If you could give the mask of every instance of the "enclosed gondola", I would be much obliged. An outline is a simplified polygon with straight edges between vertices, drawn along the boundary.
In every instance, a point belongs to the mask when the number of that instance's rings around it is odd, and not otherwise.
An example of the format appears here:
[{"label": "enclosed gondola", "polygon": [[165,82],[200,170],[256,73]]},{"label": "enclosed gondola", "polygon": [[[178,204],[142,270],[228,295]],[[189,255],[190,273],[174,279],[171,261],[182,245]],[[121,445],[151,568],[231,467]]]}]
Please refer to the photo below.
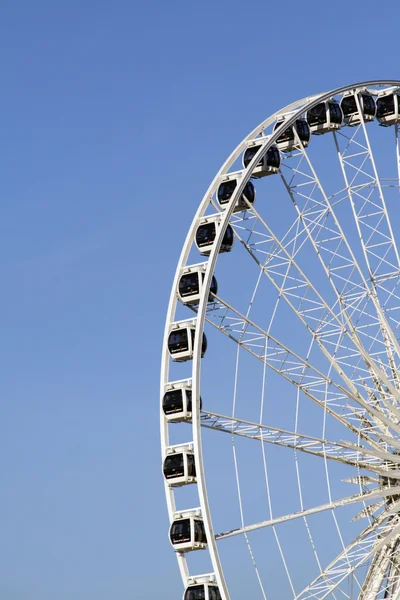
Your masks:
[{"label": "enclosed gondola", "polygon": [[182,446],[170,447],[163,463],[163,472],[166,482],[172,487],[177,487],[197,482],[196,477],[195,459],[192,445],[188,446]]},{"label": "enclosed gondola", "polygon": [[[362,121],[369,122],[374,120],[376,112],[376,105],[373,96],[366,90],[362,90],[355,93],[353,92],[348,92],[343,95],[340,105],[344,116],[344,123],[349,126],[358,126]],[[359,106],[357,104],[357,97]]]},{"label": "enclosed gondola", "polygon": [[[304,148],[308,146],[311,135],[309,126],[306,120],[302,118],[296,120],[293,125],[284,129],[276,141],[277,148],[283,152],[290,152],[303,146]],[[274,125],[274,131],[283,125],[288,118],[288,116],[281,116]],[[294,134],[296,130],[297,135]]]},{"label": "enclosed gondola", "polygon": [[[162,403],[162,409],[166,419],[172,422],[178,422],[191,420],[192,416],[192,391],[191,386],[190,381],[178,382],[174,382],[167,384]],[[200,411],[202,407],[202,400],[200,396]]]},{"label": "enclosed gondola", "polygon": [[332,98],[316,105],[307,112],[306,118],[312,134],[317,135],[337,130],[342,126],[343,120],[343,112],[338,102]]},{"label": "enclosed gondola", "polygon": [[[230,179],[223,182],[219,185],[217,192],[217,199],[220,205],[224,207],[228,205],[232,197],[237,186],[237,179]],[[241,195],[237,201],[233,212],[238,212],[248,210],[249,206],[253,204],[255,200],[255,189],[253,184],[250,180],[245,186]]]},{"label": "enclosed gondola", "polygon": [[[198,304],[201,298],[203,285],[205,274],[205,267],[203,266],[197,266],[185,267],[179,280],[178,287],[178,297],[181,302],[185,304]],[[217,294],[218,288],[217,282],[214,275],[211,282],[209,297],[209,302],[213,301],[213,295]]]},{"label": "enclosed gondola", "polygon": [[380,93],[378,96],[376,104],[376,116],[381,126],[388,126],[400,123],[400,90],[392,91],[394,90],[388,90]]},{"label": "enclosed gondola", "polygon": [[[179,323],[178,324],[174,324],[168,338],[168,349],[173,361],[179,362],[183,362],[188,360],[192,360],[194,350],[195,328],[195,324]],[[201,352],[202,359],[207,349],[207,340],[205,334],[203,333]]]},{"label": "enclosed gondola", "polygon": [[207,582],[205,583],[189,585],[186,589],[182,600],[222,600],[222,598],[218,586],[213,582]]},{"label": "enclosed gondola", "polygon": [[[252,177],[259,178],[278,173],[281,161],[280,153],[277,146],[272,146],[264,155],[263,157],[254,169],[252,173]],[[247,148],[243,155],[242,160],[244,168],[247,168],[250,163],[261,147],[260,145],[255,145]]]},{"label": "enclosed gondola", "polygon": [[201,516],[199,516],[196,514],[188,514],[174,520],[171,525],[169,535],[171,544],[176,551],[183,552],[187,552],[206,548],[207,543],[203,520]]},{"label": "enclosed gondola", "polygon": [[[200,222],[195,235],[195,242],[198,249],[202,255],[208,256],[211,252],[217,233],[217,229],[220,225],[220,215],[216,216],[204,217]],[[219,253],[222,253],[231,251],[234,241],[234,236],[233,229],[229,223],[225,231],[219,251]]]}]

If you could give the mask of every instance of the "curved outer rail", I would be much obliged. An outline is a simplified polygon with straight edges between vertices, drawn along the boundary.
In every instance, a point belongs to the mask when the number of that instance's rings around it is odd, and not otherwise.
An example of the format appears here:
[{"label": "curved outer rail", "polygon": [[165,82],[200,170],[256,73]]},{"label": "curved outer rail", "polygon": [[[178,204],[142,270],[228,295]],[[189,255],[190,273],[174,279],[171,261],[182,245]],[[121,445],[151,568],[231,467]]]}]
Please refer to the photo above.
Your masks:
[{"label": "curved outer rail", "polygon": [[[169,374],[170,357],[167,344],[169,332],[174,321],[177,303],[177,288],[181,269],[185,266],[194,241],[197,224],[205,212],[222,178],[226,175],[233,164],[246,148],[249,141],[256,138],[261,147],[247,168],[237,173],[237,186],[227,208],[221,211],[221,225],[217,228],[216,237],[208,260],[202,288],[202,295],[198,306],[192,365],[192,427],[198,491],[210,557],[218,586],[223,600],[231,600],[224,576],[215,538],[208,499],[202,453],[199,401],[200,396],[201,346],[207,305],[211,282],[223,237],[234,208],[255,167],[271,146],[275,144],[281,132],[281,128],[264,138],[258,136],[263,134],[264,130],[273,124],[279,115],[294,112],[285,122],[284,129],[289,127],[308,110],[320,102],[349,91],[372,86],[400,86],[400,80],[376,80],[352,84],[320,94],[307,97],[297,101],[276,112],[261,123],[246,136],[231,154],[222,166],[208,188],[195,214],[181,252],[172,286],[167,313],[163,342],[160,383],[160,416],[162,459],[164,459],[169,442],[168,427],[162,408],[162,401]],[[175,504],[174,489],[165,484],[165,490],[169,519],[172,524],[176,508]],[[189,573],[185,554],[177,552],[177,559],[184,586],[188,583]]]}]

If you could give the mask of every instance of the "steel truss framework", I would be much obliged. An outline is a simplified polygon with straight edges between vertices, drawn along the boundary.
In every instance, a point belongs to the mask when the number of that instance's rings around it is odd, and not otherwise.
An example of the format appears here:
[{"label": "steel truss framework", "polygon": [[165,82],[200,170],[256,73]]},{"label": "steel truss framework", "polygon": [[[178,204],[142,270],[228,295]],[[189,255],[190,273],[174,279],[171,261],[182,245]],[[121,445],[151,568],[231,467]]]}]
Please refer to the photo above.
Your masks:
[{"label": "steel truss framework", "polygon": [[[187,305],[188,319],[196,324],[190,379],[193,405],[192,419],[179,426],[168,423],[161,408],[161,443],[163,460],[170,446],[169,427],[191,427],[195,459],[198,496],[213,572],[223,600],[236,597],[228,589],[217,546],[229,537],[244,535],[260,585],[260,597],[267,598],[248,538],[249,532],[272,527],[287,573],[293,599],[351,598],[366,600],[400,597],[400,333],[400,259],[385,197],[388,189],[399,189],[400,165],[399,125],[390,128],[384,133],[395,135],[394,178],[380,178],[358,92],[366,89],[375,96],[383,88],[400,88],[400,81],[373,81],[352,85],[297,101],[267,118],[240,143],[217,173],[199,206],[183,246],[172,287],[165,328],[161,372],[161,400],[170,381],[169,333],[177,318],[179,278],[195,246],[195,232],[201,218],[214,212],[221,221],[206,265],[199,304]],[[236,438],[261,442],[264,459],[265,447],[274,445],[294,454],[299,479],[297,456],[302,453],[320,458],[326,465],[333,461],[353,468],[354,476],[346,480],[357,485],[359,492],[336,499],[330,497],[327,503],[304,508],[299,480],[301,510],[253,523],[244,522],[235,449],[234,454],[241,522],[228,531],[215,533],[208,499],[201,438],[201,427]],[[240,354],[244,352],[260,362],[264,371],[262,405],[267,371],[291,384],[298,398],[303,395],[346,432],[348,440],[332,440],[310,436],[298,430],[290,431],[263,422],[263,405],[258,423],[237,416],[234,396],[231,416],[212,413],[209,405],[200,410],[200,370],[202,337],[205,325],[237,344],[236,384]],[[293,221],[283,235],[275,233],[272,224],[252,205],[240,213],[233,210],[258,162],[276,142],[282,131],[271,129],[280,115],[287,115],[285,128],[290,127],[310,109],[327,99],[340,98],[351,90],[355,96],[360,124],[325,134],[332,139],[341,176],[334,192],[325,190],[308,148],[304,147],[294,128],[296,149],[282,155],[279,176],[293,209]],[[319,572],[303,590],[294,588],[279,542],[279,524],[303,518],[313,548],[314,544],[306,519],[315,513],[332,512],[336,525],[336,509],[351,504],[360,505],[355,519],[366,518],[366,527],[349,543],[342,543],[342,549],[327,567],[318,562]],[[224,298],[223,290],[210,298],[210,287],[227,224],[232,225],[237,242],[258,270],[259,275],[247,310],[240,310],[233,301]],[[273,333],[278,304],[285,307],[303,330],[308,350],[303,354]],[[261,282],[267,282],[278,300],[268,326],[258,324],[251,311]],[[218,185],[233,173],[238,182],[231,199],[224,211],[215,199]],[[308,271],[303,256],[307,247],[325,278],[326,288],[322,291]],[[176,553],[184,586],[196,580],[196,574],[190,573],[185,553]],[[176,515],[175,489],[166,482],[165,490],[170,523]],[[247,148],[255,144],[259,149],[247,167],[237,170],[237,160]],[[344,232],[351,218],[354,235],[350,237]],[[313,136],[310,147],[320,141]]]}]

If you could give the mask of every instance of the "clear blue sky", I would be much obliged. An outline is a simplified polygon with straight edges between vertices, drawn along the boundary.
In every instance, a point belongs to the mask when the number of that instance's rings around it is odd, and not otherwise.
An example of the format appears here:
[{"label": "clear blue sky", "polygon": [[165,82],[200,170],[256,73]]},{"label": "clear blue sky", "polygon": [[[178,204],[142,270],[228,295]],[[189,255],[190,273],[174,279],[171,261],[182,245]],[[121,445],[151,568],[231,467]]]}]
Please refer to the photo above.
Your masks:
[{"label": "clear blue sky", "polygon": [[175,559],[167,538],[167,519],[160,468],[158,386],[161,341],[169,291],[178,255],[193,213],[215,171],[241,138],[267,115],[297,98],[358,80],[399,77],[398,25],[399,9],[393,2],[385,15],[374,2],[213,2],[95,1],[5,0],[0,7],[0,98],[1,170],[0,266],[2,282],[0,460],[0,599],[6,600],[174,600],[182,595]]}]

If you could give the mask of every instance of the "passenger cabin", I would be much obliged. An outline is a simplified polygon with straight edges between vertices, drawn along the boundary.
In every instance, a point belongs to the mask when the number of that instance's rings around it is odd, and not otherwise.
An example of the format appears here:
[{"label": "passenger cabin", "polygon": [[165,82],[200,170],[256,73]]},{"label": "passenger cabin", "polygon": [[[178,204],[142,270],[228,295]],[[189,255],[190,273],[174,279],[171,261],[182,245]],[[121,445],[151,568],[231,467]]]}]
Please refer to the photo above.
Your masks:
[{"label": "passenger cabin", "polygon": [[182,552],[189,552],[206,548],[207,544],[206,536],[202,516],[193,515],[184,516],[180,518],[176,518],[170,526],[170,534],[169,532],[170,541],[175,551]]},{"label": "passenger cabin", "polygon": [[[217,192],[217,199],[221,207],[225,207],[229,204],[232,197],[237,186],[237,179],[230,179],[223,182],[219,185]],[[237,201],[233,212],[240,212],[246,210],[248,210],[249,206],[253,204],[255,200],[255,188],[250,180],[245,186],[243,191],[240,197]]]},{"label": "passenger cabin", "polygon": [[195,584],[188,586],[185,591],[183,598],[183,600],[222,600],[222,598],[218,587],[215,583],[207,582],[208,583]]},{"label": "passenger cabin", "polygon": [[[216,216],[212,216],[201,219],[195,235],[195,242],[197,247],[201,254],[206,256],[210,255],[217,234],[217,230],[220,225],[220,215]],[[230,252],[234,242],[234,235],[233,230],[230,224],[228,224],[222,240],[222,242],[218,253]]]},{"label": "passenger cabin", "polygon": [[[272,146],[264,155],[260,162],[254,168],[251,176],[254,178],[259,178],[278,173],[280,167],[281,161],[280,153],[277,146]],[[250,163],[261,147],[260,145],[255,145],[247,148],[242,157],[242,161],[244,168],[247,168]]]},{"label": "passenger cabin", "polygon": [[312,134],[318,135],[337,130],[342,126],[343,120],[343,113],[339,103],[332,99],[320,103],[307,111],[306,119]]},{"label": "passenger cabin", "polygon": [[[178,324],[174,324],[168,338],[168,349],[173,361],[178,362],[182,362],[193,359],[195,332],[195,325],[191,324],[180,323]],[[207,348],[207,340],[205,334],[203,333],[201,352],[201,358],[203,358]]]},{"label": "passenger cabin", "polygon": [[381,126],[391,126],[400,122],[400,90],[392,91],[384,91],[379,94],[376,104],[376,116]]},{"label": "passenger cabin", "polygon": [[[192,417],[192,390],[189,382],[177,382],[167,384],[162,403],[162,407],[166,420],[173,422],[189,421]],[[200,411],[202,407],[202,400],[200,396]]]},{"label": "passenger cabin", "polygon": [[[302,118],[295,120],[295,124],[283,130],[276,142],[277,147],[283,152],[290,152],[303,146],[304,148],[308,146],[311,135],[309,126],[306,120]],[[274,126],[274,131],[275,131],[284,124],[288,117],[282,116],[277,121]],[[294,134],[296,130],[297,135]]]},{"label": "passenger cabin", "polygon": [[192,446],[187,447],[183,446],[169,447],[163,463],[163,471],[164,477],[169,486],[174,487],[179,487],[185,485],[194,483],[197,481],[196,476],[195,459]]},{"label": "passenger cabin", "polygon": [[[373,96],[365,90],[363,90],[356,92],[348,92],[343,95],[340,105],[344,116],[344,123],[349,126],[358,126],[362,121],[369,122],[374,120],[376,111],[376,105]],[[357,100],[358,98],[359,109],[357,105]]]},{"label": "passenger cabin", "polygon": [[[199,304],[201,297],[203,288],[203,284],[206,270],[204,266],[190,266],[184,268],[180,277],[178,285],[178,299],[184,304]],[[217,294],[218,288],[217,282],[215,276],[212,276],[210,291],[208,299],[209,303],[213,301],[213,294]]]}]

